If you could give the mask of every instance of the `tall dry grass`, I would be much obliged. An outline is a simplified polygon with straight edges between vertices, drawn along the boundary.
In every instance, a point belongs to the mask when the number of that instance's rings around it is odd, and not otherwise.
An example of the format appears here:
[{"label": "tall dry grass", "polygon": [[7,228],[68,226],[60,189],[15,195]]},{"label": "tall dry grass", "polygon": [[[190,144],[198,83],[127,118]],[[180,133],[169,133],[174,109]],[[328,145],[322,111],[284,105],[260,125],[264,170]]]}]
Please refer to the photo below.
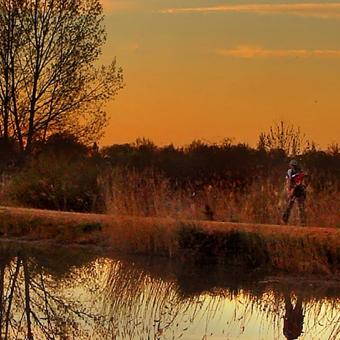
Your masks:
[{"label": "tall dry grass", "polygon": [[[115,169],[109,181],[105,181],[106,189],[106,203],[108,212],[117,215],[123,215],[149,217],[169,217],[177,219],[212,219],[220,221],[271,224],[280,224],[282,215],[287,203],[287,199],[284,188],[284,179],[261,179],[253,183],[245,190],[236,190],[220,182],[205,185],[198,190],[192,185],[188,185],[185,189],[176,187],[167,179],[158,173],[151,171],[138,172]],[[317,192],[308,187],[306,206],[307,225],[312,226],[340,227],[340,191],[327,189],[322,192]],[[292,211],[290,224],[295,225],[300,224],[297,204]]]}]

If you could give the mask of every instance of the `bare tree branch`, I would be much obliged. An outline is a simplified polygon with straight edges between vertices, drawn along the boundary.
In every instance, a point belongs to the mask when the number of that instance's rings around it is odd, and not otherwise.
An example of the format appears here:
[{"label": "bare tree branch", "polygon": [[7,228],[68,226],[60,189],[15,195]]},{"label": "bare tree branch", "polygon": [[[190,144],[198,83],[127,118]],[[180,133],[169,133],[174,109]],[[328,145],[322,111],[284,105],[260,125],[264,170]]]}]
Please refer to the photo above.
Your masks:
[{"label": "bare tree branch", "polygon": [[[7,138],[15,138],[19,142],[21,149],[29,151],[35,141],[43,141],[56,131],[77,133],[80,139],[96,139],[101,133],[108,120],[102,105],[113,98],[123,86],[122,70],[117,66],[115,60],[108,66],[99,68],[94,65],[101,53],[101,49],[106,39],[106,35],[103,24],[103,9],[100,0],[0,0],[0,37],[4,43],[0,50],[0,136]],[[98,119],[98,124],[94,124],[94,119]]]}]

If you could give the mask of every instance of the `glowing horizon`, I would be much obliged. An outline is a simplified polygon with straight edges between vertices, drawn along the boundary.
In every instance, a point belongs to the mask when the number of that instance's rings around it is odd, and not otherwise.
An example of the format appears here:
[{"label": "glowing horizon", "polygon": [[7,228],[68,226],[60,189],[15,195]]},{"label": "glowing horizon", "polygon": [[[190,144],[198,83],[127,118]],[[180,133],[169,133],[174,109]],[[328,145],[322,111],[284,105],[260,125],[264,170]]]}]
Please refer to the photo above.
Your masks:
[{"label": "glowing horizon", "polygon": [[228,137],[254,146],[261,131],[266,131],[276,121],[285,120],[301,128],[307,137],[323,147],[334,142],[340,142],[340,103],[337,91],[340,85],[337,75],[340,70],[340,42],[338,38],[340,31],[340,2],[300,1],[293,0],[277,3],[273,0],[262,3],[255,1],[188,0],[184,3],[176,0],[128,0],[122,1],[104,0],[108,38],[101,61],[106,64],[116,55],[118,64],[123,67],[127,86],[107,108],[111,121],[101,145],[132,142],[138,137],[149,138],[159,145],[171,144],[186,145],[196,139],[218,142]]}]

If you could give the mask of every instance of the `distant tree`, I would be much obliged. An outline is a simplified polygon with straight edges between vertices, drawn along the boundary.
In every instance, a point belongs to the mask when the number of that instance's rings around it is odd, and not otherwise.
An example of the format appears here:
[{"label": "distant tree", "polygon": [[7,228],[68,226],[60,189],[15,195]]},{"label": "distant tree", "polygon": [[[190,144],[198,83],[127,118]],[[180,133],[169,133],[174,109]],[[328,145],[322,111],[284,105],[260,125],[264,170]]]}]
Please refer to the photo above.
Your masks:
[{"label": "distant tree", "polygon": [[339,144],[334,142],[335,143],[330,144],[327,149],[327,152],[331,155],[339,157],[340,155],[340,146]]},{"label": "distant tree", "polygon": [[288,156],[295,156],[300,154],[314,144],[306,140],[306,136],[301,132],[300,128],[295,126],[289,122],[282,121],[275,123],[271,126],[268,132],[262,132],[259,137],[258,144],[258,150],[264,150],[269,151],[277,149],[283,150]]},{"label": "distant tree", "polygon": [[15,137],[18,141],[21,150],[29,151],[35,141],[45,141],[49,135],[58,132],[65,132],[74,134],[88,142],[92,142],[100,137],[107,122],[107,118],[102,105],[114,97],[123,86],[122,70],[117,67],[115,59],[109,66],[95,66],[106,38],[103,22],[103,8],[99,0],[0,0],[0,39],[2,43],[0,47],[0,133],[5,139]]},{"label": "distant tree", "polygon": [[133,145],[138,149],[145,152],[152,152],[156,150],[157,148],[156,144],[151,140],[144,137],[140,138],[137,138],[134,144]]},{"label": "distant tree", "polygon": [[48,137],[45,143],[40,146],[40,153],[52,155],[56,158],[65,159],[70,162],[87,157],[90,152],[88,147],[81,143],[77,137],[73,135],[65,133],[57,133]]}]

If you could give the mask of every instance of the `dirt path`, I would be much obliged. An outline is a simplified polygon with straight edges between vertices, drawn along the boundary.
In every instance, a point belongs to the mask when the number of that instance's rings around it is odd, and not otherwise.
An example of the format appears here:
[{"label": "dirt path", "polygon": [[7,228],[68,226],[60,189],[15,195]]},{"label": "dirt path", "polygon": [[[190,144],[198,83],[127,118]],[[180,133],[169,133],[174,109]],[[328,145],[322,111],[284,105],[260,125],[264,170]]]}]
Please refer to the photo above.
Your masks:
[{"label": "dirt path", "polygon": [[[143,224],[154,223],[158,223],[162,224],[167,223],[172,223],[177,222],[171,218],[144,217],[122,216],[118,216],[103,214],[85,213],[67,212],[47,210],[33,209],[28,208],[8,207],[0,206],[0,216],[8,216],[21,218],[27,218],[28,220],[37,218],[52,223],[61,224],[65,223],[69,224],[76,223],[74,224],[85,223],[99,223],[108,226],[117,221],[132,221],[139,222]],[[234,229],[236,228],[244,231],[253,232],[251,231],[267,234],[275,233],[273,234],[287,234],[312,235],[325,236],[336,235],[340,237],[340,228],[312,227],[289,226],[283,225],[256,224],[248,223],[238,223],[214,221],[183,220],[182,222],[188,224],[193,224],[201,226],[212,231]]]}]

